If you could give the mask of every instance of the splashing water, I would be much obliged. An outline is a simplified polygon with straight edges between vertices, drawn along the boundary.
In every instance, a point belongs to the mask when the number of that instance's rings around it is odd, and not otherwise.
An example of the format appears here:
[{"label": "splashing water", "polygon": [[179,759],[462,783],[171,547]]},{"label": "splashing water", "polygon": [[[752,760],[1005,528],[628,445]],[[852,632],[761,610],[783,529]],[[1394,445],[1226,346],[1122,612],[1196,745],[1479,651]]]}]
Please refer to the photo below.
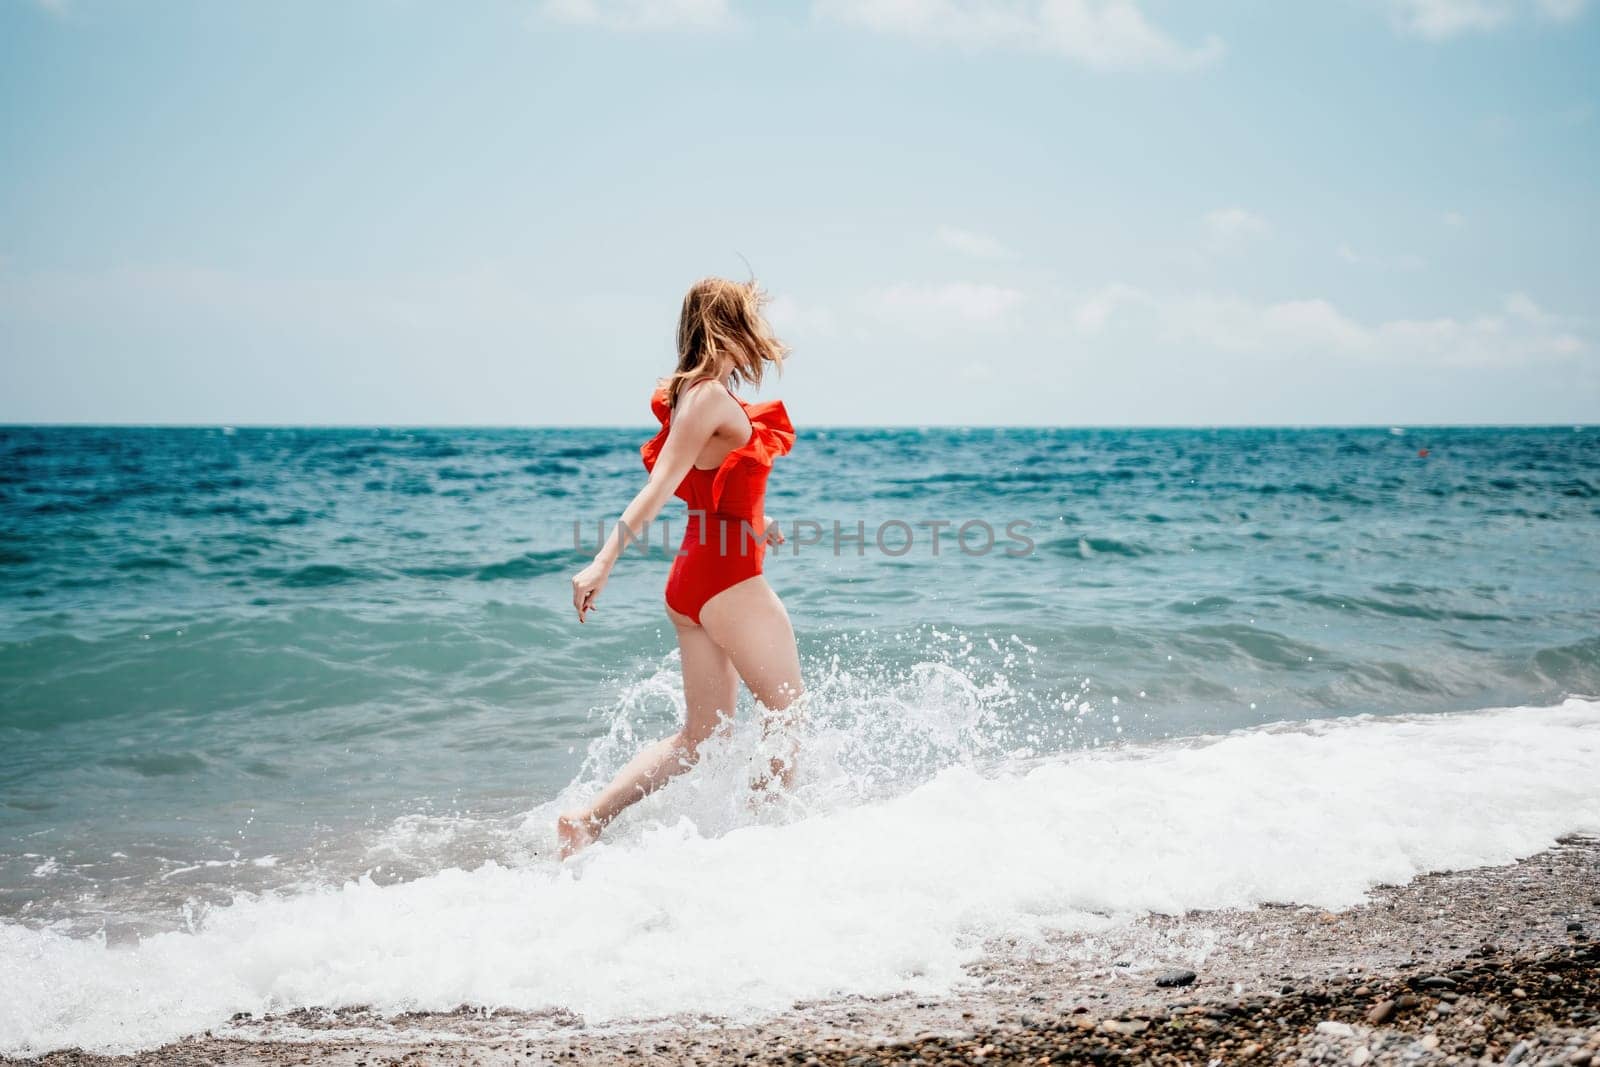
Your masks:
[{"label": "splashing water", "polygon": [[[1403,881],[1422,871],[1510,861],[1572,830],[1600,829],[1600,788],[1589,771],[1600,756],[1600,702],[1440,716],[1314,722],[1179,741],[1013,759],[972,741],[999,687],[954,681],[943,664],[853,703],[839,702],[805,728],[808,776],[785,804],[749,806],[750,767],[760,759],[760,727],[747,718],[710,745],[700,764],[638,805],[575,864],[550,860],[552,802],[501,828],[517,846],[470,869],[451,867],[388,884],[371,877],[236,896],[229,904],[195,909],[184,926],[123,946],[9,922],[0,925],[0,1050],[19,1055],[72,1044],[109,1051],[148,1046],[223,1022],[235,1012],[368,1005],[382,1011],[449,1010],[463,1003],[505,1008],[571,1010],[595,1024],[687,1012],[748,1018],[822,995],[951,989],[989,937],[1029,938],[1047,930],[1095,930],[1137,914],[1293,902],[1336,908],[1357,902],[1374,883]],[[628,723],[671,697],[665,667],[628,692],[572,792],[587,790],[633,748]],[[458,828],[411,822],[394,824],[372,847],[436,863],[458,846]],[[868,739],[889,729],[882,717],[900,701],[920,709],[897,720],[907,753],[957,755],[886,777]],[[937,713],[910,696],[919,677],[931,692],[956,695]]]}]

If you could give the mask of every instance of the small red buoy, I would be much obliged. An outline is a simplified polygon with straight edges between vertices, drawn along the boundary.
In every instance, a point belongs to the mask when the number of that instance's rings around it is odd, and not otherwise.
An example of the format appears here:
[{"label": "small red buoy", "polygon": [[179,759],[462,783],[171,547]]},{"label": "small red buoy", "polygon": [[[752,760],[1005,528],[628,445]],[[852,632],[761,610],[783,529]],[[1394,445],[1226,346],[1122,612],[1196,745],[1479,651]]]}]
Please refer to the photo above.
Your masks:
[{"label": "small red buoy", "polygon": [[1428,448],[1423,448],[1418,450],[1418,456],[1421,458],[1425,458],[1429,456],[1430,453]]}]

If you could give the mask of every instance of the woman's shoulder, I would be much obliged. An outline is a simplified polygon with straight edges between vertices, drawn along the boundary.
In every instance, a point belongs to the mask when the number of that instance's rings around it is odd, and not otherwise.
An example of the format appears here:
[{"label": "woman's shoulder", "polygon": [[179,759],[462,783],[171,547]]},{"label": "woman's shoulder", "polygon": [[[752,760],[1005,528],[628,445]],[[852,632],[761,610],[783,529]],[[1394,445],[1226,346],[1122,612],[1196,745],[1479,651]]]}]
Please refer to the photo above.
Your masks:
[{"label": "woman's shoulder", "polygon": [[699,378],[685,383],[679,390],[677,399],[680,406],[692,398],[703,403],[709,398],[737,400],[733,393],[717,378]]},{"label": "woman's shoulder", "polygon": [[693,413],[694,417],[717,419],[733,417],[744,403],[717,379],[699,379],[680,386],[672,409],[681,419]]},{"label": "woman's shoulder", "polygon": [[661,379],[652,395],[652,408],[664,427],[674,415],[681,421],[693,411],[697,420],[702,418],[717,419],[736,410],[741,411],[758,433],[785,435],[792,446],[794,429],[783,400],[776,399],[748,402],[736,395],[717,378],[703,378],[681,385],[674,399],[671,392],[671,379]]}]

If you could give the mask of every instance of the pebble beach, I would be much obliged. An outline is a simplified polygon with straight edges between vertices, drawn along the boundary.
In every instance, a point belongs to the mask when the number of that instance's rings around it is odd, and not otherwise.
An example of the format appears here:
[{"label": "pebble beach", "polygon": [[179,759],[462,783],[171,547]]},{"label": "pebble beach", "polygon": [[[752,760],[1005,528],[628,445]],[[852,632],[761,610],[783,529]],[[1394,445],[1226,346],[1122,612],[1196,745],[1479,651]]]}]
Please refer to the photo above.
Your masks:
[{"label": "pebble beach", "polygon": [[1432,875],[1375,890],[1366,903],[1341,911],[1285,906],[1149,917],[1088,937],[1068,937],[1021,952],[993,943],[953,994],[938,999],[849,997],[805,1003],[758,1023],[729,1026],[705,1016],[661,1019],[620,1028],[590,1028],[575,1016],[481,1011],[384,1016],[358,1009],[239,1019],[226,1028],[124,1058],[64,1050],[33,1060],[0,1060],[54,1067],[229,1064],[241,1067],[542,1064],[787,1064],[802,1067],[869,1067],[873,1065],[1036,1064],[1503,1064],[1587,1066],[1600,1058],[1600,837],[1576,836],[1515,864]]}]

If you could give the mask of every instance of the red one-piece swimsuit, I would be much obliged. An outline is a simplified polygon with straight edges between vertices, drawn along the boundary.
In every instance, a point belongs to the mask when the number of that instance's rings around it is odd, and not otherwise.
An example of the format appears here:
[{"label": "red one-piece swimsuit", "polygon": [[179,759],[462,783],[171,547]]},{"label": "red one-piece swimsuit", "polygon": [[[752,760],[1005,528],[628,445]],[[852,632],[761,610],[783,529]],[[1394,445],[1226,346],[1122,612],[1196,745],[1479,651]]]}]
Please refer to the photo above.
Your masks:
[{"label": "red one-piece swimsuit", "polygon": [[[715,595],[762,572],[765,551],[764,502],[767,481],[774,457],[789,453],[796,439],[793,427],[781,400],[749,404],[735,396],[750,422],[751,432],[746,443],[730,452],[716,469],[691,466],[675,493],[688,504],[688,521],[684,538],[668,577],[664,598],[669,608],[699,623],[701,608]],[[669,434],[670,406],[665,387],[656,390],[650,403],[662,426],[657,435],[640,447],[645,468],[652,471]]]}]

